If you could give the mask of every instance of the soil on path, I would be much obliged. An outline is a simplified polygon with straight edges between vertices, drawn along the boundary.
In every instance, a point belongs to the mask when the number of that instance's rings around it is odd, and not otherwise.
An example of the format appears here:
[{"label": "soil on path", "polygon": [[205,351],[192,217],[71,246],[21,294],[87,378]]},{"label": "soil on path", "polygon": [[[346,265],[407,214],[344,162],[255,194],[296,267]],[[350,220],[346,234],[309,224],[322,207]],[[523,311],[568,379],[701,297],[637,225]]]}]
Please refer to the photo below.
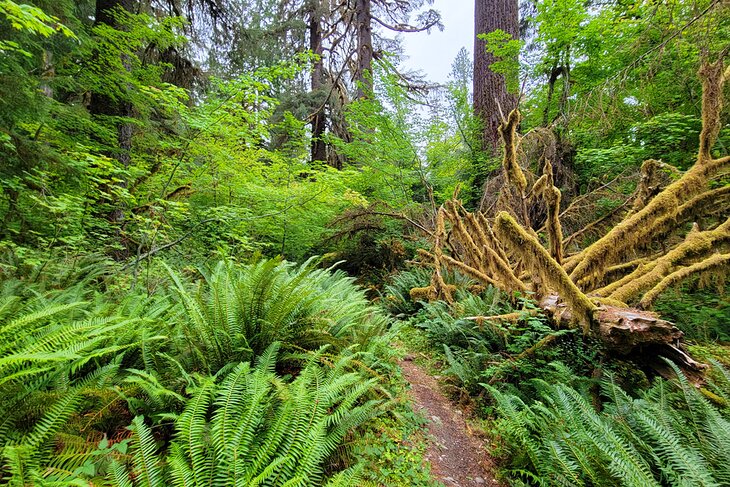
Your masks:
[{"label": "soil on path", "polygon": [[404,377],[411,385],[411,394],[416,411],[424,415],[428,421],[428,428],[431,439],[426,456],[431,465],[433,477],[448,487],[469,487],[473,486],[486,487],[500,485],[492,473],[494,465],[482,442],[471,434],[462,413],[440,392],[437,381],[408,358],[400,363]]}]

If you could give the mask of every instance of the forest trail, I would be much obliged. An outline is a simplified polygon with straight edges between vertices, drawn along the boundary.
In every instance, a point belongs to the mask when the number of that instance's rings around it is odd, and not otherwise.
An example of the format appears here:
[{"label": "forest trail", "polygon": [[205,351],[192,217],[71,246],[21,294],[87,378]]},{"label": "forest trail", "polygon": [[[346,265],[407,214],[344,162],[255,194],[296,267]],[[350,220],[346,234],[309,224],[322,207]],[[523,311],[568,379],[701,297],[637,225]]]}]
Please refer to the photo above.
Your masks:
[{"label": "forest trail", "polygon": [[414,409],[424,415],[428,421],[428,430],[431,438],[426,457],[431,464],[433,477],[448,487],[495,486],[501,485],[493,475],[494,463],[480,440],[470,433],[463,414],[440,392],[437,381],[412,361],[407,358],[400,363],[404,377],[411,387],[410,394],[414,404]]}]

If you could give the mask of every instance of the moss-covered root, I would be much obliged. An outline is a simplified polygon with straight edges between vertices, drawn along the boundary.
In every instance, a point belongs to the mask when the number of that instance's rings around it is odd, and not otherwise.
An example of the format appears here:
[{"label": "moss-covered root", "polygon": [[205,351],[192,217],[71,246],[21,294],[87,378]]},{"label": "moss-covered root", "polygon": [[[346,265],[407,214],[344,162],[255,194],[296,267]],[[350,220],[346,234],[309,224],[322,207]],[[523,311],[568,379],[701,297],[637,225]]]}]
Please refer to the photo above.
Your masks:
[{"label": "moss-covered root", "polygon": [[499,132],[505,143],[504,151],[503,166],[505,176],[509,184],[519,190],[520,194],[524,195],[527,185],[527,180],[518,162],[517,153],[517,147],[518,143],[517,134],[517,127],[521,118],[520,112],[516,109],[509,113],[506,123],[502,124],[499,128]]},{"label": "moss-covered root", "polygon": [[443,254],[442,247],[446,238],[445,222],[444,217],[444,209],[440,208],[436,215],[436,227],[433,235],[434,237],[433,253],[423,252],[423,254],[432,260],[433,272],[430,285],[424,288],[417,288],[411,289],[410,294],[413,300],[426,300],[431,301],[439,299],[443,299],[449,303],[453,303],[454,286],[446,284],[442,276],[443,258]]},{"label": "moss-covered root", "polygon": [[672,230],[690,221],[694,221],[703,216],[720,215],[730,209],[730,185],[728,185],[706,191],[694,197],[679,207],[675,214],[666,215],[656,220],[652,226],[652,237],[655,241],[659,241],[664,237],[671,233]]},{"label": "moss-covered root", "polygon": [[548,234],[550,253],[557,263],[562,265],[563,259],[563,235],[559,217],[562,194],[560,190],[555,186],[552,171],[552,166],[550,162],[546,160],[544,167],[545,186],[542,192],[543,198],[547,207],[548,219],[547,217],[546,227]]},{"label": "moss-covered root", "polygon": [[501,251],[488,223],[484,218],[478,219],[472,214],[466,211],[458,200],[450,200],[445,205],[446,210],[444,214],[452,224],[454,236],[460,241],[465,255],[461,258],[461,262],[444,256],[445,262],[453,268],[459,268],[467,274],[480,280],[486,284],[493,284],[498,283],[498,287],[508,292],[525,291],[526,287],[524,283],[518,279]]},{"label": "moss-covered root", "polygon": [[570,279],[565,271],[550,255],[537,239],[525,231],[507,212],[500,212],[496,219],[495,226],[495,231],[500,238],[532,268],[533,272],[539,274],[544,284],[557,293],[570,306],[573,317],[587,335],[594,323],[594,314],[598,307],[584,294],[579,289]]},{"label": "moss-covered root", "polygon": [[686,237],[685,241],[652,263],[641,266],[647,270],[644,274],[626,282],[620,287],[612,292],[608,297],[624,302],[628,302],[660,283],[663,279],[675,271],[677,266],[687,259],[701,257],[711,252],[715,249],[730,242],[730,218],[714,230],[704,231],[693,231]]},{"label": "moss-covered root", "polygon": [[665,277],[648,292],[643,296],[639,304],[640,308],[646,309],[652,306],[654,302],[660,294],[670,286],[677,284],[691,276],[696,274],[717,273],[724,274],[730,267],[730,254],[715,254],[710,257],[687,267],[683,267]]},{"label": "moss-covered root", "polygon": [[711,150],[717,140],[721,127],[721,117],[723,101],[723,90],[724,84],[727,79],[724,75],[724,60],[721,58],[714,63],[704,62],[700,68],[698,73],[702,83],[703,94],[702,99],[702,130],[700,136],[700,143],[698,155],[698,163],[703,163],[711,159]]}]

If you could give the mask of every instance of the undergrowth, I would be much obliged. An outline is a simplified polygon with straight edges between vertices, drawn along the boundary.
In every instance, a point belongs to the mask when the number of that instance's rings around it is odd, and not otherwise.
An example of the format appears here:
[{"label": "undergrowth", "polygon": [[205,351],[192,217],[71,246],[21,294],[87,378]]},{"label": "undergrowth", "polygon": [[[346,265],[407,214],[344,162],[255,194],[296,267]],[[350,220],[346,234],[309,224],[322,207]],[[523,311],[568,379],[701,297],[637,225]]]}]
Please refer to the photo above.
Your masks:
[{"label": "undergrowth", "polygon": [[[245,264],[222,262],[205,268],[180,271],[168,268],[153,289],[125,289],[118,268],[101,261],[75,266],[67,273],[36,272],[30,279],[6,279],[0,291],[0,473],[0,483],[13,486],[90,485],[147,486],[194,485],[405,485],[421,471],[422,456],[417,447],[421,422],[404,414],[405,406],[397,402],[399,383],[394,379],[389,319],[367,301],[364,291],[342,272],[318,269],[312,260],[300,266],[274,259]],[[364,454],[366,448],[386,448],[390,455]],[[364,468],[363,458],[378,462],[378,470]],[[52,262],[47,269],[63,269]]]},{"label": "undergrowth", "polygon": [[686,379],[680,370],[672,365],[677,377],[674,381],[658,380],[647,390],[638,392],[638,397],[631,397],[610,376],[601,382],[602,409],[597,411],[588,398],[576,389],[561,383],[553,384],[540,380],[533,381],[539,394],[534,401],[526,401],[513,394],[506,394],[494,387],[486,386],[497,405],[497,430],[505,444],[506,468],[509,475],[530,485],[652,486],[671,485],[713,486],[726,485],[730,482],[730,470],[727,460],[730,456],[730,413],[727,406],[730,395],[729,372],[716,363],[718,377],[704,394]]},{"label": "undergrowth", "polygon": [[[492,288],[469,291],[462,285],[452,306],[440,301],[412,303],[407,325],[398,336],[410,350],[418,353],[450,387],[456,400],[468,402],[472,410],[490,424],[492,441],[502,446],[495,452],[501,459],[501,475],[513,485],[557,485],[576,486],[727,485],[730,480],[727,460],[730,456],[730,374],[716,358],[727,364],[727,350],[715,344],[692,345],[692,354],[713,364],[708,384],[699,390],[671,363],[677,378],[672,381],[651,377],[629,361],[606,356],[600,345],[570,330],[554,329],[529,298],[505,295]],[[675,310],[690,312],[689,305],[723,315],[719,299],[709,300],[702,296],[671,303]],[[695,318],[685,324],[696,339],[711,338],[723,326],[714,327],[710,320],[702,330]],[[515,313],[510,321],[479,318]],[[410,275],[395,283],[414,281]]]}]

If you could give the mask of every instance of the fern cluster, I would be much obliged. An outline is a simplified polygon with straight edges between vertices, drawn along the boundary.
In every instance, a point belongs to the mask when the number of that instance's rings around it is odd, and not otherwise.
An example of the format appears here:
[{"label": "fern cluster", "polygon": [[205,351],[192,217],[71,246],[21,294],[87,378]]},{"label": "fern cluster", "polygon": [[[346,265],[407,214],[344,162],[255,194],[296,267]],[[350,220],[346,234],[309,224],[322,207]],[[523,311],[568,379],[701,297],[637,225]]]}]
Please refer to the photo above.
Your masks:
[{"label": "fern cluster", "polygon": [[365,343],[370,337],[382,333],[388,323],[368,302],[363,291],[341,272],[332,272],[313,268],[311,260],[299,266],[275,260],[266,260],[240,267],[222,261],[211,271],[203,273],[203,279],[193,287],[186,283],[174,272],[170,271],[175,287],[173,308],[168,319],[168,332],[173,339],[181,342],[179,346],[189,348],[187,359],[190,368],[214,373],[228,363],[249,360],[261,353],[272,343],[278,341],[287,345],[315,349],[326,343],[340,347],[356,343]]},{"label": "fern cluster", "polygon": [[109,468],[106,475],[89,476],[78,466],[93,456],[94,452],[72,458],[77,465],[66,464],[64,470],[57,469],[46,481],[64,482],[82,480],[99,485],[126,487],[198,486],[221,485],[231,486],[328,485],[353,485],[360,467],[354,467],[335,475],[329,475],[328,464],[349,432],[362,424],[376,413],[377,399],[363,400],[373,387],[375,382],[363,380],[359,373],[347,372],[353,358],[342,358],[330,365],[322,364],[322,354],[313,355],[297,377],[289,383],[274,372],[279,344],[275,343],[257,358],[255,366],[245,362],[227,367],[227,371],[203,380],[182,413],[175,418],[174,439],[162,452],[155,433],[140,415],[134,418],[129,429],[131,433],[130,450],[124,454],[116,451],[108,451]]},{"label": "fern cluster", "polygon": [[0,483],[12,485],[211,485],[321,485],[330,481],[344,484],[358,477],[343,446],[347,436],[379,410],[374,380],[366,378],[360,369],[373,376],[367,349],[386,328],[388,320],[367,302],[363,291],[341,273],[316,269],[311,261],[298,267],[275,259],[246,265],[220,263],[194,280],[169,269],[170,283],[149,296],[135,291],[124,296],[103,292],[87,281],[59,290],[47,290],[41,280],[37,286],[8,280],[0,294],[0,469]]},{"label": "fern cluster", "polygon": [[719,377],[710,391],[701,392],[684,377],[678,368],[674,367],[677,377],[673,382],[661,380],[637,398],[630,397],[611,378],[603,381],[602,392],[606,399],[603,410],[599,412],[585,396],[567,385],[539,382],[540,398],[530,405],[515,395],[505,394],[492,387],[486,386],[496,401],[500,418],[498,422],[499,432],[508,444],[511,456],[510,475],[536,485],[597,486],[717,486],[730,485],[730,413],[727,408],[730,391],[729,373],[716,363]]},{"label": "fern cluster", "polygon": [[[582,354],[589,353],[589,347],[585,345],[569,330],[553,330],[543,316],[534,313],[536,306],[530,300],[521,298],[515,303],[505,299],[505,295],[491,285],[477,295],[460,291],[456,294],[457,299],[452,305],[444,302],[423,303],[423,308],[411,320],[412,324],[423,331],[435,352],[441,355],[447,366],[443,371],[459,388],[473,396],[481,395],[482,389],[480,383],[493,381],[508,382],[513,381],[522,383],[526,377],[552,375],[551,379],[563,380],[575,376],[583,361]],[[516,321],[489,320],[479,318],[516,313]],[[567,357],[577,357],[581,359],[568,367],[561,362]],[[550,343],[549,347],[542,344]]]}]

